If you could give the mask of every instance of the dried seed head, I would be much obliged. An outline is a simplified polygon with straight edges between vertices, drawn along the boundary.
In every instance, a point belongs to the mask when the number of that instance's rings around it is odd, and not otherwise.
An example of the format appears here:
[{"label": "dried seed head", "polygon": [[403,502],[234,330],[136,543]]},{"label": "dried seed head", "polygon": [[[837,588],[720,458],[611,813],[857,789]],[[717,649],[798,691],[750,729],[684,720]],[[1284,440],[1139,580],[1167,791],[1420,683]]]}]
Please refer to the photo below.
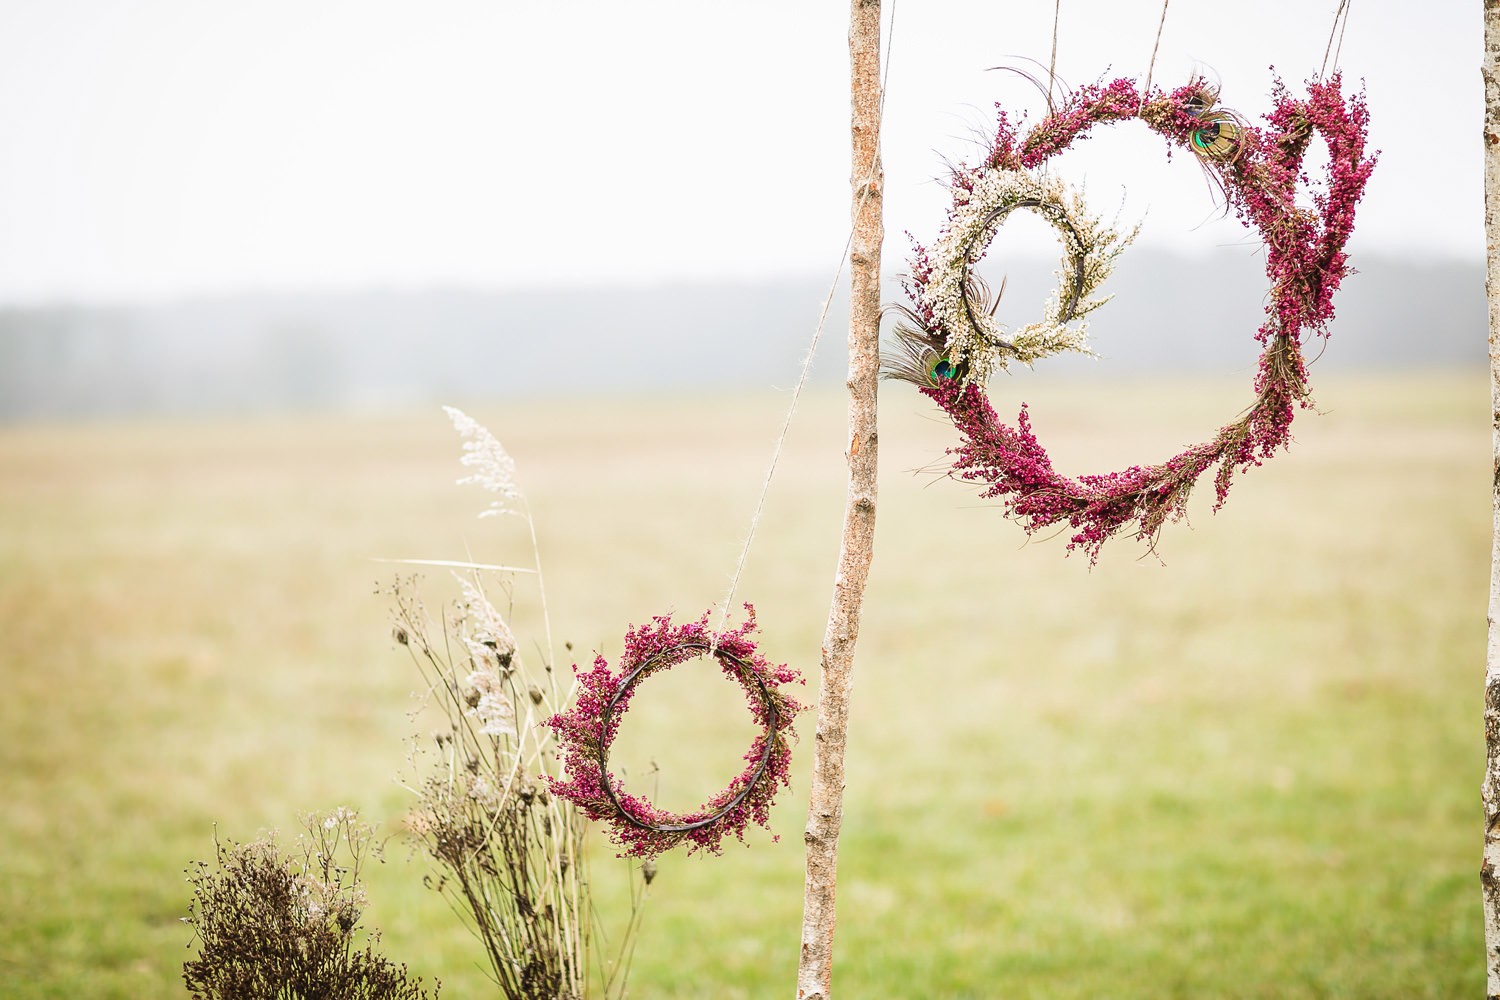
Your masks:
[{"label": "dried seed head", "polygon": [[400,626],[393,627],[393,638],[399,644],[405,646],[409,644],[409,636],[406,629]]},{"label": "dried seed head", "polygon": [[530,697],[534,704],[541,704],[543,700],[543,693],[537,685],[531,685],[528,692]]},{"label": "dried seed head", "polygon": [[644,882],[648,885],[653,881],[657,873],[657,867],[654,859],[648,859],[641,865],[641,871]]}]

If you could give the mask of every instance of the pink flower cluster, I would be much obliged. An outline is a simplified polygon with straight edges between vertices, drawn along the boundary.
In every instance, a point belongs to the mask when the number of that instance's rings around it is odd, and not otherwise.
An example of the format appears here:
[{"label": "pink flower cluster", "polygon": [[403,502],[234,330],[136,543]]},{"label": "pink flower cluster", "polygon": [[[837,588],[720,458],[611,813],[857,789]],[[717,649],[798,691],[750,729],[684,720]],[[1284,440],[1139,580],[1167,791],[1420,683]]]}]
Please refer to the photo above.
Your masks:
[{"label": "pink flower cluster", "polygon": [[[1068,548],[1082,547],[1095,561],[1104,542],[1126,526],[1135,526],[1135,538],[1152,542],[1165,523],[1183,515],[1193,483],[1215,464],[1216,510],[1225,500],[1235,472],[1260,464],[1291,441],[1290,429],[1296,408],[1312,405],[1300,343],[1305,330],[1326,336],[1334,292],[1349,271],[1344,247],[1353,230],[1356,207],[1377,158],[1364,152],[1369,116],[1361,95],[1343,96],[1338,76],[1308,83],[1308,98],[1299,101],[1278,81],[1265,128],[1241,125],[1234,154],[1221,160],[1203,159],[1239,218],[1264,239],[1270,292],[1265,318],[1256,335],[1264,346],[1255,380],[1256,402],[1244,417],[1220,429],[1212,440],[1193,446],[1161,464],[1071,479],[1058,474],[1032,429],[1024,404],[1014,429],[999,420],[980,386],[949,379],[921,388],[949,414],[964,443],[951,451],[955,477],[987,485],[981,496],[1006,499],[1006,508],[1030,533],[1060,523],[1074,528]],[[1205,87],[1200,80],[1174,90],[1140,94],[1130,78],[1079,88],[1023,136],[1002,109],[985,165],[996,169],[1035,169],[1085,135],[1095,124],[1137,117],[1172,143],[1192,150],[1192,134],[1203,125]],[[1311,194],[1310,207],[1297,204],[1298,185],[1311,186],[1302,162],[1314,134],[1324,138],[1329,154],[1323,188]],[[915,246],[911,283],[921,288],[933,270],[925,250]],[[914,309],[912,315],[932,340],[944,336],[931,316]]]},{"label": "pink flower cluster", "polygon": [[[727,833],[742,840],[749,821],[769,829],[769,811],[778,787],[789,785],[791,723],[802,706],[780,688],[803,679],[786,665],[772,666],[749,637],[755,626],[754,608],[746,603],[747,619],[738,628],[714,634],[708,627],[708,612],[697,621],[675,626],[669,615],[654,617],[650,623],[627,631],[617,671],[600,654],[589,672],[579,674],[579,692],[571,710],[552,716],[546,723],[559,739],[564,768],[562,778],[544,778],[553,792],[576,803],[590,819],[607,822],[623,856],[652,858],[686,841],[690,853],[703,847],[717,854]],[[608,767],[608,753],[638,683],[655,673],[712,653],[723,672],[743,686],[752,716],[763,729],[744,756],[748,766],[724,790],[691,814],[675,815],[659,809],[643,797],[625,791]]]},{"label": "pink flower cluster", "polygon": [[[1065,102],[1042,120],[1018,143],[1002,113],[988,164],[1013,169],[1035,169],[1085,135],[1095,124],[1135,117],[1141,101],[1132,80],[1120,78],[1105,86],[1089,84],[1071,93]],[[1013,149],[1013,163],[996,161],[1002,148]]]},{"label": "pink flower cluster", "polygon": [[[1309,81],[1307,100],[1296,100],[1278,80],[1267,130],[1254,130],[1255,152],[1240,168],[1243,180],[1228,187],[1232,203],[1242,219],[1260,232],[1267,245],[1267,272],[1273,291],[1273,303],[1259,337],[1264,341],[1278,335],[1296,338],[1304,327],[1326,334],[1324,326],[1333,316],[1332,296],[1348,270],[1344,247],[1354,228],[1356,206],[1375,164],[1375,155],[1365,157],[1364,146],[1368,128],[1368,110],[1358,94],[1345,101],[1337,74],[1326,82]],[[1312,192],[1312,209],[1296,205],[1297,185],[1310,182],[1301,165],[1314,133],[1323,137],[1329,153],[1325,189]]]}]

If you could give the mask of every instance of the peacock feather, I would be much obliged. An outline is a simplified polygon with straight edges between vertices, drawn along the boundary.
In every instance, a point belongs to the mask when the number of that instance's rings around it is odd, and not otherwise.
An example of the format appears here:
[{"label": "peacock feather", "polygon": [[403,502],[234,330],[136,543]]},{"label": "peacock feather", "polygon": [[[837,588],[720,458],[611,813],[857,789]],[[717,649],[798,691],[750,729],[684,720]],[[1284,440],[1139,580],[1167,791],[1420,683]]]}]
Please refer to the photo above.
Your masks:
[{"label": "peacock feather", "polygon": [[1219,161],[1233,160],[1240,147],[1241,128],[1233,114],[1225,111],[1206,111],[1195,115],[1202,125],[1191,133],[1190,139],[1192,147],[1197,154],[1206,158]]},{"label": "peacock feather", "polygon": [[1219,96],[1219,88],[1216,83],[1212,83],[1202,77],[1198,77],[1188,85],[1194,89],[1183,99],[1183,110],[1194,117],[1198,117],[1211,111],[1217,104]]},{"label": "peacock feather", "polygon": [[1242,127],[1239,116],[1218,106],[1220,91],[1218,85],[1200,76],[1190,84],[1192,89],[1182,100],[1182,109],[1201,124],[1190,133],[1189,139],[1194,152],[1205,159],[1222,163],[1234,161],[1241,147]]},{"label": "peacock feather", "polygon": [[919,387],[936,387],[944,381],[959,378],[965,366],[953,364],[947,356],[944,338],[924,329],[915,315],[903,306],[892,306],[892,310],[903,316],[903,321],[893,329],[895,351],[887,350],[882,359],[882,375],[886,378],[907,381]]}]

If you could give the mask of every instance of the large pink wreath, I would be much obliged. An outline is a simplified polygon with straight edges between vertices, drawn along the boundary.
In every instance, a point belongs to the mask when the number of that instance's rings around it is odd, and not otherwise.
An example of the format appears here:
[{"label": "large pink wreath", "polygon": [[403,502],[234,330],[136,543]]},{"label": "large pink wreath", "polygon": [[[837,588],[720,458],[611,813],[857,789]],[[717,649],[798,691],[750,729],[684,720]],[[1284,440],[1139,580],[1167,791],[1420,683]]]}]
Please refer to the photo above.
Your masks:
[{"label": "large pink wreath", "polygon": [[[1164,463],[1075,478],[1060,475],[1034,434],[1024,404],[1014,428],[999,420],[981,385],[965,379],[962,371],[943,363],[948,334],[920,293],[934,270],[926,250],[918,244],[912,260],[910,326],[897,329],[907,351],[925,352],[936,361],[917,385],[949,415],[964,441],[953,454],[952,476],[985,485],[982,498],[1007,497],[1006,509],[1030,533],[1064,523],[1075,529],[1067,548],[1082,547],[1095,561],[1104,542],[1128,524],[1136,527],[1135,538],[1153,543],[1165,522],[1182,517],[1191,488],[1202,473],[1217,464],[1215,510],[1224,503],[1235,472],[1255,466],[1289,443],[1294,410],[1312,405],[1302,347],[1304,330],[1327,337],[1333,294],[1349,271],[1344,247],[1354,227],[1355,209],[1377,158],[1364,152],[1369,117],[1361,94],[1344,98],[1338,74],[1325,82],[1309,81],[1307,99],[1295,99],[1279,80],[1273,92],[1274,108],[1260,129],[1212,107],[1216,93],[1199,80],[1174,90],[1140,93],[1131,78],[1079,88],[1022,136],[1002,109],[994,142],[981,166],[956,170],[951,185],[966,193],[986,170],[1036,170],[1100,123],[1138,118],[1173,144],[1194,151],[1222,189],[1230,208],[1264,240],[1270,291],[1265,320],[1256,336],[1263,346],[1254,383],[1256,400],[1242,417]],[[1329,153],[1323,189],[1312,194],[1312,210],[1295,204],[1304,156],[1315,133],[1323,137]]]}]

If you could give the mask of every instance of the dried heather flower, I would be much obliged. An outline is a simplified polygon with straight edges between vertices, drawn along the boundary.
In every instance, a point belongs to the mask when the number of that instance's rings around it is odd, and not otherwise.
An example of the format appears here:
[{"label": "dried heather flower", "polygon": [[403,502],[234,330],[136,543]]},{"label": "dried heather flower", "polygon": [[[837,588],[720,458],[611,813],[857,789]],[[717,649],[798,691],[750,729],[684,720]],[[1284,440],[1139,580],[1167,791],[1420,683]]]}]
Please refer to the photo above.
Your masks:
[{"label": "dried heather flower", "polygon": [[[556,795],[580,807],[589,818],[606,822],[623,855],[650,859],[685,842],[690,853],[702,848],[718,854],[728,833],[741,840],[750,821],[769,829],[769,813],[778,787],[789,785],[792,723],[801,706],[781,688],[802,678],[786,665],[771,665],[749,637],[755,626],[754,608],[746,603],[747,619],[739,628],[718,633],[709,630],[707,612],[697,621],[675,626],[669,616],[655,616],[650,624],[628,630],[617,670],[612,670],[604,656],[597,656],[592,670],[578,674],[579,690],[573,708],[554,715],[546,723],[558,737],[565,771],[562,778],[547,776],[548,787]],[[724,790],[691,814],[678,816],[659,809],[647,800],[617,787],[617,779],[608,769],[608,750],[638,684],[651,674],[712,653],[724,673],[743,685],[751,712],[762,731],[744,756],[748,766]]]}]

